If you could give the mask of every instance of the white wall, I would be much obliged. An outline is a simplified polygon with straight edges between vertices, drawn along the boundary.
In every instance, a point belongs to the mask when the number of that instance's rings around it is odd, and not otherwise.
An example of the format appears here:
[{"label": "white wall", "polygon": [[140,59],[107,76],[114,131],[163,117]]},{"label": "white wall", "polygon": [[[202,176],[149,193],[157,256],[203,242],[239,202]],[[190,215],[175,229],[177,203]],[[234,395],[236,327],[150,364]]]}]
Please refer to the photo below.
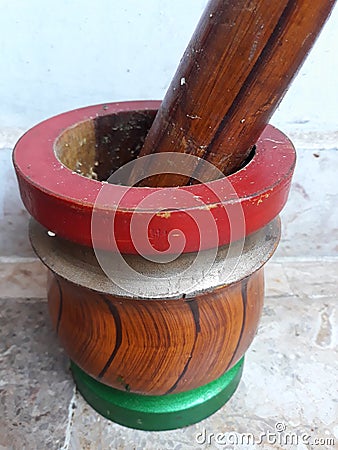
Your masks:
[{"label": "white wall", "polygon": [[[97,1],[75,0],[48,1],[44,0],[2,0],[0,8],[0,47],[1,67],[0,90],[0,127],[13,127],[26,128],[43,119],[60,112],[89,104],[130,99],[158,99],[162,98],[177,66],[181,55],[189,40],[207,0],[101,0]],[[312,52],[274,118],[273,122],[285,129],[320,130],[332,131],[338,128],[337,118],[338,90],[337,76],[338,66],[338,8],[336,8]]]}]

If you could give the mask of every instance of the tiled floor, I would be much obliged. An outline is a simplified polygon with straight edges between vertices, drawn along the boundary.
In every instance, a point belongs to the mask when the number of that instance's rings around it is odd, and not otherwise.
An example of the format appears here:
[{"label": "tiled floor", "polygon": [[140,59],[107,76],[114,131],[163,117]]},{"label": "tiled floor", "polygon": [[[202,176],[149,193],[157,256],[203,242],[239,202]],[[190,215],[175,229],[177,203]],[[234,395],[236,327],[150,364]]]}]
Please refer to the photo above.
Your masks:
[{"label": "tiled floor", "polygon": [[[337,293],[334,281],[338,272],[338,261],[333,259],[323,262],[271,261],[267,267],[267,296],[261,324],[253,344],[247,353],[243,378],[237,391],[229,403],[211,417],[195,425],[177,431],[155,432],[136,431],[109,422],[91,409],[76,391],[69,370],[67,358],[59,347],[49,322],[45,298],[39,298],[44,282],[44,269],[37,263],[33,263],[33,271],[40,277],[35,288],[38,295],[34,297],[32,288],[29,298],[22,298],[23,292],[13,287],[13,293],[21,297],[3,296],[0,301],[0,333],[1,337],[0,376],[0,450],[45,449],[86,450],[125,449],[171,449],[226,448],[222,439],[242,439],[240,433],[251,433],[256,443],[250,446],[238,445],[232,448],[294,449],[321,448],[338,448],[338,401],[337,384],[338,378],[337,323]],[[321,446],[306,445],[318,438],[328,440]],[[298,440],[298,445],[283,445],[287,436]],[[261,446],[257,443],[262,433],[277,433],[263,440]],[[303,432],[310,438],[304,443],[300,442]],[[284,434],[278,433],[274,427],[285,427]],[[216,439],[212,434],[229,433]],[[31,276],[29,272],[24,275],[26,284]]]}]

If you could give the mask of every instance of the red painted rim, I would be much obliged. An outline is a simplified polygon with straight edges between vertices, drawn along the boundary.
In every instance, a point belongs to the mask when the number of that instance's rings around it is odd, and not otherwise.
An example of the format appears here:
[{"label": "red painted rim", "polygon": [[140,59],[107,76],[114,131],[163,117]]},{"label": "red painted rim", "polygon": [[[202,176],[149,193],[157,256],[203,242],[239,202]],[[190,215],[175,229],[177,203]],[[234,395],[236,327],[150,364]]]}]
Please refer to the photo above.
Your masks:
[{"label": "red painted rim", "polygon": [[[223,245],[242,237],[243,233],[233,225],[231,231],[225,208],[235,201],[217,198],[211,190],[221,193],[226,182],[230,181],[238,196],[235,202],[243,208],[246,235],[258,230],[272,220],[282,209],[287,199],[296,158],[294,147],[288,138],[280,131],[270,125],[266,127],[256,144],[256,153],[252,160],[242,169],[228,177],[205,184],[174,188],[127,188],[123,186],[109,185],[75,174],[59,162],[54,153],[54,143],[63,131],[79,122],[125,111],[144,110],[156,110],[161,102],[155,101],[134,101],[91,106],[67,112],[44,121],[28,131],[16,144],[13,157],[21,194],[25,207],[34,218],[49,230],[66,239],[88,246],[92,246],[91,229],[91,221],[94,204],[101,189],[110,189],[113,194],[126,193],[117,209],[115,217],[115,239],[120,251],[124,253],[136,253],[132,240],[129,228],[131,217],[143,221],[153,217],[148,228],[148,236],[154,248],[160,250],[168,247],[167,234],[174,229],[180,229],[186,237],[185,252],[201,250],[198,231],[186,218],[186,213],[191,210],[195,210],[196,218],[203,223],[205,214],[212,214],[216,224],[218,233],[218,244]],[[201,199],[206,207],[200,208],[187,204],[178,205],[170,214],[155,214],[162,209],[160,204],[148,209],[134,210],[140,201],[158,190],[165,190],[167,196],[172,196],[180,190],[186,191]],[[112,249],[111,239],[103,235],[98,247],[106,249]],[[203,241],[202,250],[214,246],[214,236]],[[103,220],[105,224],[111,208],[101,207]]]}]

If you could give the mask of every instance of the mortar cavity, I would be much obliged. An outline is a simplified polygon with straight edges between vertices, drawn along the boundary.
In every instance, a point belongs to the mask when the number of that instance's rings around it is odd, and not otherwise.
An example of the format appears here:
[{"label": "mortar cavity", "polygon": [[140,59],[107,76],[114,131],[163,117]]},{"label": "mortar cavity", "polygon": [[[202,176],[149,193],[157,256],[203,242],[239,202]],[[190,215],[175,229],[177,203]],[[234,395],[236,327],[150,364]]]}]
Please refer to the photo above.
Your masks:
[{"label": "mortar cavity", "polygon": [[89,119],[78,123],[64,130],[57,139],[54,145],[54,152],[61,164],[82,176],[100,181],[105,181],[120,167],[137,157],[143,145],[145,137],[154,119],[156,110],[142,110],[140,111],[126,111]]},{"label": "mortar cavity", "polygon": [[[141,110],[137,111],[125,111],[93,118],[77,123],[63,131],[56,140],[54,146],[54,152],[61,164],[82,176],[100,181],[105,181],[118,169],[138,156],[156,114],[156,110]],[[239,170],[248,164],[255,155],[255,145],[248,157],[243,163]],[[190,184],[198,183],[198,181],[191,179]]]}]

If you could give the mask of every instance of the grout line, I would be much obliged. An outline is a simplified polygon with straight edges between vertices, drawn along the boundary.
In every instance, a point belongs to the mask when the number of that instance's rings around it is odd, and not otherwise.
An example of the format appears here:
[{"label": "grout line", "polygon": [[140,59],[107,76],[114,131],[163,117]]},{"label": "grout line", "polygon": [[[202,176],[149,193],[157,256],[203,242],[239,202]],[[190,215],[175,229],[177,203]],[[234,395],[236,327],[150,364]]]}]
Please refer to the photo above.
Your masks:
[{"label": "grout line", "polygon": [[325,300],[323,301],[328,301],[333,299],[335,300],[337,299],[337,295],[333,293],[321,294],[307,294],[303,292],[301,293],[290,293],[284,292],[286,293],[274,294],[276,295],[272,294],[265,293],[264,296],[264,304],[265,304],[267,300],[276,300],[283,299],[283,301],[286,299],[312,301],[310,300],[318,301]]},{"label": "grout line", "polygon": [[26,263],[30,263],[39,261],[39,258],[38,258],[34,256],[29,257],[13,256],[0,256],[0,264],[9,264]]},{"label": "grout line", "polygon": [[[282,264],[292,262],[312,263],[316,262],[333,263],[338,262],[338,256],[280,256],[276,257],[272,257],[266,264]],[[40,261],[39,257],[30,256],[32,257],[10,256],[0,256],[0,264],[9,264],[28,263]]]},{"label": "grout line", "polygon": [[[15,297],[5,296],[0,296],[0,300],[6,302],[11,302],[15,301],[17,303],[28,303],[26,302],[33,303],[46,303],[47,301],[47,297],[45,296],[43,297],[39,296]],[[1,312],[0,314],[1,316]]]},{"label": "grout line", "polygon": [[278,257],[272,257],[270,261],[273,265],[273,263],[284,264],[295,262],[306,263],[316,263],[320,262],[329,263],[333,263],[338,262],[338,256],[313,256],[309,257],[295,256],[280,256]]},{"label": "grout line", "polygon": [[286,134],[293,143],[297,149],[308,151],[319,150],[337,150],[337,136],[338,130],[334,129],[322,131],[319,129],[307,129],[303,128],[301,129],[297,128],[289,127],[285,124],[278,123],[274,123],[271,124],[278,127],[282,132]]},{"label": "grout line", "polygon": [[71,432],[72,431],[73,419],[75,411],[76,390],[76,386],[75,383],[73,389],[73,393],[68,409],[68,419],[64,443],[60,450],[69,450],[70,448]]}]

